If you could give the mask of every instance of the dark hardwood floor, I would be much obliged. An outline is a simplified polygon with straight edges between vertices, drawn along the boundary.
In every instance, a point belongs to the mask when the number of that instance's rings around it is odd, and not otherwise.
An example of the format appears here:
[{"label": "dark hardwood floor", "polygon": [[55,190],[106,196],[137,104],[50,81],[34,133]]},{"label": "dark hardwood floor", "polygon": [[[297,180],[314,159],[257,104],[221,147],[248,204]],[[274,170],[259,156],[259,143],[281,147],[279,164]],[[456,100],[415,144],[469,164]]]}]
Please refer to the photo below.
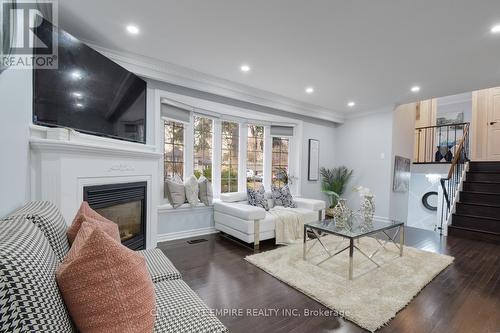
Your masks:
[{"label": "dark hardwood floor", "polygon": [[[343,318],[317,315],[304,316],[304,309],[312,311],[328,311],[325,307],[245,261],[244,257],[254,252],[219,235],[208,235],[197,238],[206,238],[207,242],[188,244],[187,239],[161,243],[158,246],[163,250],[181,272],[186,283],[213,309],[243,309],[243,316],[227,314],[218,316],[231,332],[241,333],[254,332],[365,332],[365,330]],[[410,228],[406,230],[406,245],[429,251],[447,254],[455,257],[455,262],[445,270],[420,292],[414,300],[383,328],[376,332],[410,332],[441,333],[450,332],[459,333],[500,332],[500,245],[455,237],[441,238],[433,232]],[[298,309],[299,316],[289,315],[281,313],[277,315],[262,314],[248,315],[247,309]],[[273,248],[272,242],[266,241],[260,247],[265,251]]]}]

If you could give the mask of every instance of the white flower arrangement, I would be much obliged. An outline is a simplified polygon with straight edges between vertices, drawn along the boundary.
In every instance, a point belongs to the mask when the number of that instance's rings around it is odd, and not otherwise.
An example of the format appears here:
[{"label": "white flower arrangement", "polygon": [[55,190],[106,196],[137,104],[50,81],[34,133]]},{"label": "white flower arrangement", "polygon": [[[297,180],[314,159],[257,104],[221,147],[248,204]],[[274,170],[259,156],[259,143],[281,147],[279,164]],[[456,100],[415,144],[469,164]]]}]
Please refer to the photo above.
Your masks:
[{"label": "white flower arrangement", "polygon": [[358,192],[361,198],[362,197],[368,196],[370,197],[374,197],[374,196],[370,189],[366,187],[360,186],[356,186],[358,187],[354,187],[353,190],[354,192]]}]

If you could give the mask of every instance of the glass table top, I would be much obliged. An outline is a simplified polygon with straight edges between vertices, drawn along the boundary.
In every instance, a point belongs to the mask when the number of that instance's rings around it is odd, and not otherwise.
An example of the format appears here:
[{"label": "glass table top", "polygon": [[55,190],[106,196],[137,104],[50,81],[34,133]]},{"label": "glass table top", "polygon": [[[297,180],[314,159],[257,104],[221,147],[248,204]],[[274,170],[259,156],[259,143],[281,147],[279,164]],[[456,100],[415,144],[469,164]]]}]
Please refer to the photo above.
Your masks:
[{"label": "glass table top", "polygon": [[404,225],[404,222],[393,220],[380,219],[375,217],[368,220],[359,215],[354,215],[342,226],[333,219],[328,219],[311,223],[306,223],[305,227],[348,238],[357,238],[371,234],[372,234]]}]

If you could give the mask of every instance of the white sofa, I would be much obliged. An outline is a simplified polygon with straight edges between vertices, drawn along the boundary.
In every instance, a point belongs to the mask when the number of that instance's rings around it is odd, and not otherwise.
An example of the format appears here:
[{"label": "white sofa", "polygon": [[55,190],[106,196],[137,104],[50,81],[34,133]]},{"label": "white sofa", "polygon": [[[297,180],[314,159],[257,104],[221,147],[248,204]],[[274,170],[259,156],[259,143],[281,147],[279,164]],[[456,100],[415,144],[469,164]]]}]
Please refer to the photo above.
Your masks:
[{"label": "white sofa", "polygon": [[[247,243],[253,243],[255,251],[259,249],[259,242],[263,240],[275,238],[275,217],[267,212],[263,208],[252,206],[248,204],[246,192],[221,194],[221,200],[214,203],[214,215],[215,227],[217,230],[230,235]],[[308,199],[302,198],[293,198],[298,207],[293,209],[302,214],[306,223],[308,223],[323,219],[325,206],[325,202],[321,200]],[[269,191],[266,195],[271,208],[275,206]]]}]

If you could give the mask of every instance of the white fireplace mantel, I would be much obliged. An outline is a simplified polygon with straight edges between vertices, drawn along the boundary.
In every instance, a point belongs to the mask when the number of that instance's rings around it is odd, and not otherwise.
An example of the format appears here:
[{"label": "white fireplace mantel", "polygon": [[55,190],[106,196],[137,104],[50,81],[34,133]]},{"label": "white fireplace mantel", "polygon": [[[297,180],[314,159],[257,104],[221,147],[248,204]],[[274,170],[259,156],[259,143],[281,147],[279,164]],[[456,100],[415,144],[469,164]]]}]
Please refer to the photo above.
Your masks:
[{"label": "white fireplace mantel", "polygon": [[155,247],[157,240],[157,224],[158,216],[156,208],[159,204],[160,192],[160,170],[163,154],[153,146],[85,135],[68,129],[55,129],[32,125],[30,131],[31,200],[47,200],[56,204],[60,209],[68,224],[70,224],[83,199],[83,188],[87,186],[147,181],[146,244],[147,248]]},{"label": "white fireplace mantel", "polygon": [[158,159],[162,157],[162,154],[148,149],[141,150],[135,149],[127,149],[86,143],[48,139],[30,138],[30,145],[31,149],[48,152],[52,152],[70,154],[87,154],[100,155],[110,157],[128,157],[133,158]]}]

